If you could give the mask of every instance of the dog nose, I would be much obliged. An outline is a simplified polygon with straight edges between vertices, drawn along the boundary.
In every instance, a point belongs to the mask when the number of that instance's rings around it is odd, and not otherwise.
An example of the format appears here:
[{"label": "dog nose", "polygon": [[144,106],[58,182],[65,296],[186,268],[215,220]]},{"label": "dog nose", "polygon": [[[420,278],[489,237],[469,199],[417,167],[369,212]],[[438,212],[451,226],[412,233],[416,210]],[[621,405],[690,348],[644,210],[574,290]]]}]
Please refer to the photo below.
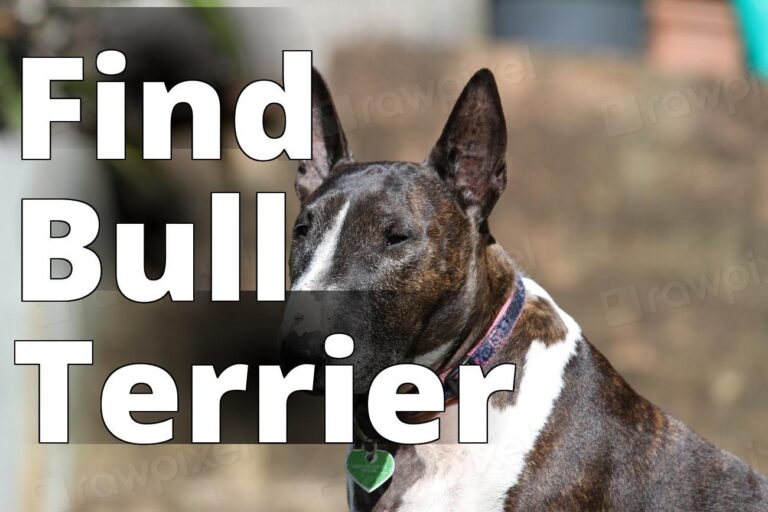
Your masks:
[{"label": "dog nose", "polygon": [[303,292],[292,292],[289,296],[284,313],[281,329],[282,334],[295,336],[322,335],[327,328],[328,322],[326,311],[328,309],[320,296],[320,292]]},{"label": "dog nose", "polygon": [[284,312],[280,332],[280,362],[284,369],[289,369],[302,364],[313,364],[320,365],[324,364],[325,358],[323,349],[325,337],[329,334],[330,319],[328,312],[333,309],[323,300],[327,294],[320,292],[301,291],[290,293]]},{"label": "dog nose", "polygon": [[314,337],[301,336],[290,333],[281,339],[279,359],[280,366],[284,371],[288,371],[302,364],[310,364],[323,365],[322,341],[319,341]]}]

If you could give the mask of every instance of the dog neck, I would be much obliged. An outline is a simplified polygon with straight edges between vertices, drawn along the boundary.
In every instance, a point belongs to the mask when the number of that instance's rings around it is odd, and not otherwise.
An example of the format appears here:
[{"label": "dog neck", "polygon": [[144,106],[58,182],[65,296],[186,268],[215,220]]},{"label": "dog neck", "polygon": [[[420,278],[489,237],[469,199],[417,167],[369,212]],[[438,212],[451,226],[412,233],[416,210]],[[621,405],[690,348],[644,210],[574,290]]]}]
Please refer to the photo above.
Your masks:
[{"label": "dog neck", "polygon": [[515,293],[518,272],[511,258],[498,243],[493,242],[485,246],[475,261],[476,284],[472,287],[475,292],[474,297],[470,299],[470,307],[473,313],[459,338],[461,340],[450,357],[444,360],[440,368],[452,368],[460,364],[474,345],[480,340],[491,325],[508,298]]},{"label": "dog neck", "polygon": [[[396,453],[397,472],[384,496],[369,498],[356,494],[362,505],[367,498],[378,501],[376,510],[423,510],[432,507],[455,510],[499,510],[509,492],[519,483],[531,457],[535,454],[539,441],[567,381],[575,387],[574,376],[569,376],[568,365],[581,345],[585,351],[580,328],[535,281],[523,277],[526,294],[525,304],[518,320],[504,346],[496,353],[489,367],[502,362],[516,364],[514,392],[499,391],[491,397],[488,404],[488,444],[458,445],[458,401],[447,403],[444,411],[414,418],[418,422],[440,418],[440,441],[416,446],[386,447]],[[509,258],[499,246],[487,249],[486,264],[487,287],[484,292],[487,304],[483,311],[484,321],[477,331],[480,337],[493,321],[493,316],[514,290],[516,271]],[[459,361],[478,338],[472,338],[450,361]],[[467,471],[485,475],[480,486],[474,478],[467,479]]]}]

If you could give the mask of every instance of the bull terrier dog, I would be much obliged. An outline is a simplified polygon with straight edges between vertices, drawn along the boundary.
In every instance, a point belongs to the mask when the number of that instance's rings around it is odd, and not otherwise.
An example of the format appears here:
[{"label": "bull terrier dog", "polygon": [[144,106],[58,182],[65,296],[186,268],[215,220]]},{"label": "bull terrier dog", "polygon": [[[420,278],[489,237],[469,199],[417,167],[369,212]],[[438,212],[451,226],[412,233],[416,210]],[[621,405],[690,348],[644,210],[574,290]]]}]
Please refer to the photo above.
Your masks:
[{"label": "bull terrier dog", "polygon": [[[351,483],[348,487],[349,508],[354,511],[400,512],[449,511],[768,511],[768,479],[732,455],[722,451],[636,393],[583,334],[578,324],[534,281],[524,276],[490,233],[488,217],[506,186],[506,125],[493,73],[483,68],[472,77],[458,99],[434,148],[421,164],[397,161],[358,163],[353,158],[326,84],[316,71],[312,80],[312,159],[300,163],[295,187],[302,207],[295,224],[289,262],[293,292],[383,292],[377,297],[353,301],[365,311],[349,316],[349,297],[319,316],[321,323],[344,315],[371,326],[369,334],[355,338],[356,350],[344,363],[354,365],[355,394],[364,395],[374,375],[393,364],[416,363],[440,373],[446,387],[446,409],[438,415],[444,428],[456,419],[457,406],[450,390],[459,364],[481,364],[486,370],[502,363],[516,364],[514,390],[494,393],[488,404],[488,444],[436,443],[410,446],[381,443],[394,458],[396,468],[390,480],[370,493]],[[281,356],[295,363],[340,364],[324,354],[322,340],[308,336],[307,317],[297,314],[284,319]],[[358,441],[370,442],[374,434],[361,422]]]}]

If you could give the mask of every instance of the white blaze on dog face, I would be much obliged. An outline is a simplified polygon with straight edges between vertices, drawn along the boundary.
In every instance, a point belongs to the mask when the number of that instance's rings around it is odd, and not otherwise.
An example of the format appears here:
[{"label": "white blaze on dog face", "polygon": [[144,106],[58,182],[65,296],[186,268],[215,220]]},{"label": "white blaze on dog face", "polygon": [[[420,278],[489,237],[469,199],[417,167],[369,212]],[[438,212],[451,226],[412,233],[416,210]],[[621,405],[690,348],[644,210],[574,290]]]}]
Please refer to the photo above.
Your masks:
[{"label": "white blaze on dog face", "polygon": [[331,228],[325,232],[320,242],[317,246],[310,262],[305,271],[300,275],[291,288],[292,291],[328,291],[333,289],[332,284],[322,281],[327,274],[327,270],[331,267],[347,213],[349,208],[349,202],[345,202],[343,206],[340,208],[331,224]]}]

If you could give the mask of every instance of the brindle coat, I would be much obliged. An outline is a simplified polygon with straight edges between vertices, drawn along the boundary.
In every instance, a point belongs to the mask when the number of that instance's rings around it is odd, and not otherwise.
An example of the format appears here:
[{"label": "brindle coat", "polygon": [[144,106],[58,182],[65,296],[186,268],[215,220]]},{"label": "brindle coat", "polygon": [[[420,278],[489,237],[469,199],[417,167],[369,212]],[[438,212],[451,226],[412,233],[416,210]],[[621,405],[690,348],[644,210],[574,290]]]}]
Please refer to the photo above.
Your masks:
[{"label": "brindle coat", "polygon": [[[416,361],[437,370],[457,364],[473,343],[481,336],[514,286],[516,268],[488,231],[487,218],[506,184],[506,131],[498,93],[491,72],[482,69],[470,81],[460,97],[435,148],[423,164],[398,162],[354,163],[325,83],[316,72],[313,76],[313,159],[302,163],[295,186],[303,207],[297,220],[290,265],[292,281],[305,283],[300,289],[386,290],[406,293],[410,299],[370,305],[363,316],[376,326],[376,338],[359,340],[351,362],[355,363],[356,392],[364,393],[373,375],[392,364]],[[499,496],[491,509],[510,511],[768,511],[768,480],[728,453],[719,450],[633,391],[596,349],[580,335],[561,374],[563,384],[512,485]],[[496,393],[490,404],[502,412],[515,408],[526,369],[526,355],[535,342],[551,348],[566,340],[570,329],[556,305],[547,298],[531,293],[508,342],[491,363],[516,363],[515,391]],[[392,480],[371,495],[352,485],[350,507],[360,511],[415,510],[409,498],[419,486],[429,485],[430,464],[451,464],[456,445],[386,446],[396,457],[396,471]],[[289,318],[282,354],[293,361],[328,363],[315,342],[312,347],[291,333],[303,317]],[[323,243],[325,262],[314,257]],[[474,491],[470,488],[455,489],[458,494]]]}]

